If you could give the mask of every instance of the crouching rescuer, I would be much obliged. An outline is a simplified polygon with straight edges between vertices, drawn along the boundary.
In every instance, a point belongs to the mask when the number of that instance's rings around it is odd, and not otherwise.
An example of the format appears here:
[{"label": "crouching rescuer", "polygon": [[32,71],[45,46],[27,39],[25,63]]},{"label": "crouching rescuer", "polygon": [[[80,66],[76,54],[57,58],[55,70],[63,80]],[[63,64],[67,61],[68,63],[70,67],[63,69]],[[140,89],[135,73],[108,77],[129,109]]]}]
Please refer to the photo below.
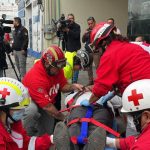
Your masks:
[{"label": "crouching rescuer", "polygon": [[40,137],[35,137],[37,136],[32,137],[28,136],[24,128],[23,128],[21,120],[25,111],[25,108],[29,106],[30,102],[30,97],[28,91],[23,85],[23,84],[16,80],[11,78],[3,77],[1,78],[0,79],[0,150],[49,150],[52,144],[53,138],[54,137],[47,134],[45,134]]},{"label": "crouching rescuer", "polygon": [[74,90],[83,90],[83,86],[79,84],[69,84],[64,76],[63,68],[65,67],[66,63],[66,59],[62,50],[57,46],[54,45],[49,47],[43,51],[41,59],[37,62],[35,64],[29,71],[25,76],[23,79],[23,84],[28,88],[31,98],[32,98],[31,105],[26,109],[25,114],[23,120],[24,125],[29,135],[41,135],[45,133],[52,134],[54,129],[55,119],[62,120],[64,120],[65,116],[57,110],[57,102],[61,100],[62,99],[56,99],[59,90],[62,92],[70,92]]}]

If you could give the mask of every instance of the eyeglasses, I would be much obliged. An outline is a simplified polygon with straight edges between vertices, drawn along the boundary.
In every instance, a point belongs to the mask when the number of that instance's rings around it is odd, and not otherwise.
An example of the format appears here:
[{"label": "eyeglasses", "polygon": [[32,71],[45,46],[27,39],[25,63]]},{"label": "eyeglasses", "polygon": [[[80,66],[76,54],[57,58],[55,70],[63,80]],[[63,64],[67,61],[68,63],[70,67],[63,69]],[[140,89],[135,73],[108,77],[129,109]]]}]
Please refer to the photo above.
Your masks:
[{"label": "eyeglasses", "polygon": [[51,64],[52,67],[59,69],[63,69],[66,65],[66,59],[59,61],[57,61]]}]

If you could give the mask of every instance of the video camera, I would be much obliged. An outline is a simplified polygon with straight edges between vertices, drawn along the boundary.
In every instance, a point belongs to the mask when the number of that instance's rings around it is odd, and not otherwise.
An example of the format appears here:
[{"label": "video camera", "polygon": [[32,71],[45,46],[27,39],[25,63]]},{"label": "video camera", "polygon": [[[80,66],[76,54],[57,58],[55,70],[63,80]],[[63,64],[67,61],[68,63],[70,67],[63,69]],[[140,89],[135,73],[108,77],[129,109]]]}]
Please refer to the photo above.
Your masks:
[{"label": "video camera", "polygon": [[3,14],[2,17],[2,19],[0,19],[0,43],[2,43],[4,38],[4,34],[6,33],[10,33],[11,31],[11,27],[7,26],[3,26],[3,24],[13,24],[13,21],[11,20],[5,20],[6,18],[6,14]]},{"label": "video camera", "polygon": [[[60,18],[56,21],[57,20],[52,19],[52,21],[55,27],[54,27],[56,32],[58,32],[62,34],[63,34],[65,28],[69,28],[70,26],[71,21],[69,20],[65,20],[65,16],[63,13]],[[58,37],[59,37],[59,36],[58,35]]]},{"label": "video camera", "polygon": [[68,28],[70,25],[71,21],[69,20],[65,20],[65,15],[63,13],[60,18],[57,22],[57,30],[59,31],[63,31],[63,29]]},{"label": "video camera", "polygon": [[60,46],[60,40],[62,43],[62,49],[65,50],[66,45],[66,41],[65,40],[66,34],[64,30],[66,28],[70,28],[71,26],[71,21],[69,20],[65,20],[65,16],[63,13],[60,18],[60,20],[59,18],[56,22],[53,18],[52,21],[54,25],[55,31],[58,38],[59,36],[59,42],[58,46]]}]

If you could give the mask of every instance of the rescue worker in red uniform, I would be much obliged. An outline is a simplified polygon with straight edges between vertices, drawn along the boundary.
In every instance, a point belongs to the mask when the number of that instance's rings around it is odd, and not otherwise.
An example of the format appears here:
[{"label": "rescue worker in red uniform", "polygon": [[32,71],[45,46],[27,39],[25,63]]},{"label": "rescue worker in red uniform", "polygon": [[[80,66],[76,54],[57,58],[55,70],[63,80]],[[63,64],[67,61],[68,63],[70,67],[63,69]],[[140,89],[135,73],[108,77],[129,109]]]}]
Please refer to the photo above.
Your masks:
[{"label": "rescue worker in red uniform", "polygon": [[139,80],[134,82],[127,87],[124,92],[122,98],[122,104],[123,106],[121,110],[122,113],[131,115],[133,118],[134,123],[137,130],[140,134],[137,136],[130,136],[126,138],[119,139],[115,139],[109,138],[107,136],[106,144],[110,146],[110,147],[114,147],[118,148],[122,150],[148,150],[150,147],[150,104],[149,99],[150,101],[150,79],[142,79],[144,80]]},{"label": "rescue worker in red uniform", "polygon": [[59,120],[63,120],[65,116],[56,109],[55,105],[56,101],[55,98],[57,95],[59,90],[63,92],[70,92],[74,90],[82,90],[83,86],[79,84],[69,84],[64,76],[63,68],[65,67],[66,63],[66,59],[62,50],[57,46],[49,46],[44,52],[43,50],[42,56],[40,61],[36,62],[32,69],[25,75],[25,76],[23,80],[23,84],[27,87],[31,96],[32,100],[31,104],[26,110],[23,121],[25,129],[26,129],[29,135],[41,135],[45,133],[51,134],[53,133],[54,123],[54,118]]},{"label": "rescue worker in red uniform", "polygon": [[107,23],[103,22],[101,22],[95,26],[91,33],[91,48],[101,48],[105,51],[104,52],[101,58],[99,66],[97,70],[97,76],[94,82],[94,84],[92,88],[92,95],[89,102],[85,100],[82,104],[87,106],[88,105],[98,100],[99,98],[108,93],[108,91],[111,91],[117,88],[121,94],[122,94],[124,90],[128,85],[137,80],[144,79],[150,79],[150,56],[148,52],[138,45],[134,44],[128,42],[127,38],[124,37],[120,35],[115,34],[114,29],[115,31],[116,27]]},{"label": "rescue worker in red uniform", "polygon": [[11,78],[3,77],[1,78],[0,79],[0,150],[49,150],[50,146],[52,145],[51,138],[53,141],[53,137],[47,134],[43,135],[40,137],[29,137],[23,127],[21,121],[22,118],[26,107],[30,104],[30,97],[28,93],[28,91],[23,85],[23,84],[16,80]]}]

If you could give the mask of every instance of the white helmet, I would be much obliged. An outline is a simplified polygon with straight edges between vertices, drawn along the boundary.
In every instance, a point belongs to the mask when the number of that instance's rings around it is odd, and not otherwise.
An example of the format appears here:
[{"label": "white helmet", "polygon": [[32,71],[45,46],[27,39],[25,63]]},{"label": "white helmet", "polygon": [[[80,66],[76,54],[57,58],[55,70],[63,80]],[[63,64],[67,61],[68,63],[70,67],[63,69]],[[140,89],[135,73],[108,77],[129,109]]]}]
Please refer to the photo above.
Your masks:
[{"label": "white helmet", "polygon": [[122,102],[123,108],[122,106],[121,112],[127,113],[136,112],[142,110],[149,109],[150,107],[150,79],[142,79],[144,80],[139,80],[132,83],[126,88],[123,94],[122,98]]},{"label": "white helmet", "polygon": [[76,56],[76,57],[80,59],[82,69],[83,68],[84,69],[90,66],[93,61],[93,59],[91,55],[85,50],[78,50]]},{"label": "white helmet", "polygon": [[[80,105],[81,102],[86,99],[89,100],[92,94],[91,92],[85,92],[85,93],[83,93],[81,92],[81,95],[80,94],[78,95],[74,98],[76,100],[73,102],[74,103],[73,105]],[[73,94],[70,94],[65,98],[65,105],[68,106],[69,102],[77,94],[77,92],[74,92]],[[75,103],[74,102],[75,102]]]},{"label": "white helmet", "polygon": [[22,109],[26,107],[30,104],[30,96],[29,96],[27,88],[25,88],[25,86],[20,82],[15,79],[10,78],[6,77],[2,77],[1,79],[0,77],[0,110],[3,109],[7,108],[14,109]]}]

